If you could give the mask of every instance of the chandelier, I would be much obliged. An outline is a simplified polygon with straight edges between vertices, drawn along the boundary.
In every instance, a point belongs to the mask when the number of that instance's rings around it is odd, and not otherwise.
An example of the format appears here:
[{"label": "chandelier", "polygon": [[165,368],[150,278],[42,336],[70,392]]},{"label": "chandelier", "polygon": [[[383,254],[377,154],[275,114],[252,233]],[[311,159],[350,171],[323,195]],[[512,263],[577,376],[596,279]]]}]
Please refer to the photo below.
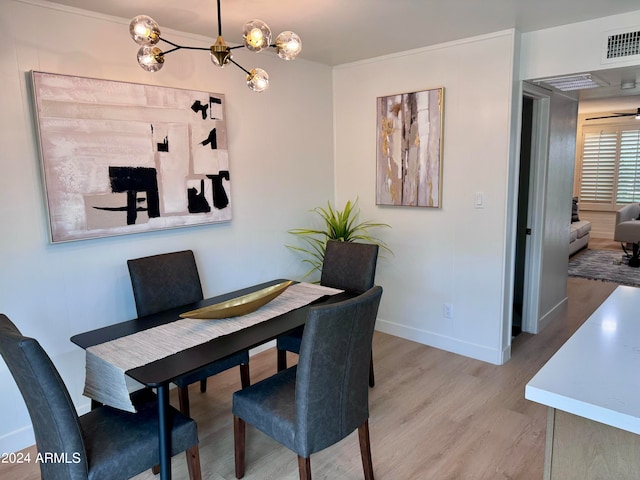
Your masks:
[{"label": "chandelier", "polygon": [[[229,63],[233,63],[247,74],[247,85],[253,92],[261,92],[267,89],[269,84],[269,77],[266,71],[260,68],[246,69],[233,60],[232,49],[245,48],[253,52],[259,52],[266,48],[274,47],[278,56],[285,60],[292,60],[299,54],[302,48],[302,43],[300,37],[292,31],[284,31],[277,36],[272,44],[272,34],[268,25],[261,20],[255,19],[246,23],[243,28],[243,44],[229,48],[222,36],[220,5],[220,0],[217,0],[218,37],[215,43],[208,48],[179,45],[162,37],[158,23],[146,15],[139,15],[132,19],[129,28],[130,33],[134,41],[141,46],[137,54],[138,63],[146,71],[155,72],[161,69],[168,54],[181,49],[210,51],[211,61],[219,67],[223,67]],[[164,42],[173,47],[163,52],[157,45],[159,41]]]}]

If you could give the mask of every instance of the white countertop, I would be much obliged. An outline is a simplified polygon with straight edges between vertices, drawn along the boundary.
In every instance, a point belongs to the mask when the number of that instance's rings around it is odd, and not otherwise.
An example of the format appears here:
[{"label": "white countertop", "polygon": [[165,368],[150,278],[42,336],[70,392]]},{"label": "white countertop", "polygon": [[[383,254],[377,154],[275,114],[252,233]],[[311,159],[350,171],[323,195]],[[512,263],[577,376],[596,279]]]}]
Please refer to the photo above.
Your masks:
[{"label": "white countertop", "polygon": [[619,286],[532,379],[525,387],[525,398],[567,412],[634,433],[640,434],[640,288]]}]

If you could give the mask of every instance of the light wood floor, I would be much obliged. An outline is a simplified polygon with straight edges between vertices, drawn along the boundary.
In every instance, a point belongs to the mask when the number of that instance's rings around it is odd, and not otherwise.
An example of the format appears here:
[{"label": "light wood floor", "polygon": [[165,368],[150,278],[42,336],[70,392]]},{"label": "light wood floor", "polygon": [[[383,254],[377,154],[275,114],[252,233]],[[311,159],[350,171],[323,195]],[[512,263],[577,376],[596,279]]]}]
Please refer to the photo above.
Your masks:
[{"label": "light wood floor", "polygon": [[[502,366],[496,366],[377,332],[374,341],[374,359],[377,384],[370,392],[370,423],[374,472],[378,480],[500,480],[539,480],[543,479],[546,407],[524,399],[524,386],[550,357],[617,286],[613,283],[569,278],[569,301],[562,314],[539,335],[521,334],[513,341],[511,360]],[[234,479],[231,404],[231,393],[239,387],[239,373],[235,370],[210,378],[208,392],[201,395],[196,384],[191,389],[192,416],[198,421],[202,470],[204,479]],[[248,426],[246,480],[293,480],[298,478],[296,455]],[[310,457],[314,479],[350,480],[363,478],[357,435],[353,433],[342,442]],[[273,349],[251,358],[252,381],[266,377],[275,372],[276,356]],[[17,466],[0,465],[0,478],[10,480],[36,480],[40,478],[38,467],[34,464]],[[180,480],[188,478],[183,454],[173,458],[173,477]],[[139,480],[155,478],[149,471],[135,478]]]},{"label": "light wood floor", "polygon": [[622,248],[620,242],[616,242],[612,240],[606,239],[594,238],[590,238],[589,242],[588,247],[593,249],[622,251]]}]

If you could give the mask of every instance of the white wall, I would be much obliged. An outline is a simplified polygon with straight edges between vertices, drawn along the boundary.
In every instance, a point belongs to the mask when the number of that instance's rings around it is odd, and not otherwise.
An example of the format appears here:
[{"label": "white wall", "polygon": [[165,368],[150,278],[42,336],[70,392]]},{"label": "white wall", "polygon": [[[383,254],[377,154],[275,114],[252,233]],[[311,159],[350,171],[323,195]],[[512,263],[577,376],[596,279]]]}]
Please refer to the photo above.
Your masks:
[{"label": "white wall", "polygon": [[[245,67],[261,66],[271,74],[271,88],[263,94],[254,94],[245,86],[244,73],[233,66],[221,70],[212,65],[206,52],[179,52],[169,55],[165,67],[156,74],[145,73],[135,60],[137,47],[128,34],[128,19],[119,19],[71,9],[63,9],[41,2],[3,0],[0,4],[0,82],[2,89],[0,116],[0,222],[3,226],[0,244],[0,311],[11,318],[25,334],[37,337],[58,366],[79,410],[87,409],[88,400],[81,396],[84,378],[83,353],[68,340],[73,334],[134,317],[135,310],[126,264],[126,259],[191,247],[195,252],[206,296],[279,277],[297,278],[305,271],[298,258],[283,246],[290,241],[287,229],[307,225],[310,218],[308,210],[334,197],[332,110],[332,80],[330,67],[303,61],[284,62],[272,55],[236,52],[234,57]],[[233,218],[229,223],[52,245],[48,241],[47,223],[27,76],[31,70],[208,91],[226,94]],[[34,443],[26,408],[4,363],[0,362],[0,452],[11,452]],[[169,38],[183,44],[208,46],[212,41],[165,31]]]},{"label": "white wall", "polygon": [[[395,256],[379,260],[376,281],[385,288],[377,329],[493,363],[501,363],[508,358],[508,344],[503,343],[504,316],[503,311],[506,262],[507,195],[515,31],[508,31],[337,67],[334,72],[334,97],[336,192],[339,205],[358,196],[363,219],[389,223],[393,228],[377,232],[393,247]],[[445,87],[442,209],[375,206],[376,118],[376,97],[422,90],[441,86]],[[484,209],[474,209],[475,192],[484,192],[486,205]],[[443,313],[443,303],[453,303],[453,319],[445,319]]]},{"label": "white wall", "polygon": [[602,58],[605,36],[607,32],[634,27],[638,29],[640,25],[640,10],[636,11],[563,26],[530,32],[522,35],[522,58],[520,74],[520,78],[524,80],[541,78],[572,73],[591,72],[612,68],[639,65],[639,60],[620,61],[613,63],[603,62]]}]

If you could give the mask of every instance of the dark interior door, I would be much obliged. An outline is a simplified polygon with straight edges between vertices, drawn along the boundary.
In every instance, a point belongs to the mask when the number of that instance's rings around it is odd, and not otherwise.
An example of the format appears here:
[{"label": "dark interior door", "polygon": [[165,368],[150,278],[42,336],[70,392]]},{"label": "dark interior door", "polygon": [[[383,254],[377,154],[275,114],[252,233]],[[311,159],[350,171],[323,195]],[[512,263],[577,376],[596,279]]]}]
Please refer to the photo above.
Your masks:
[{"label": "dark interior door", "polygon": [[528,210],[530,183],[531,163],[532,128],[533,124],[533,99],[525,96],[523,100],[521,136],[521,143],[518,202],[517,211],[516,241],[513,306],[512,337],[521,333],[523,308],[525,273],[527,236],[530,232],[528,225]]}]

